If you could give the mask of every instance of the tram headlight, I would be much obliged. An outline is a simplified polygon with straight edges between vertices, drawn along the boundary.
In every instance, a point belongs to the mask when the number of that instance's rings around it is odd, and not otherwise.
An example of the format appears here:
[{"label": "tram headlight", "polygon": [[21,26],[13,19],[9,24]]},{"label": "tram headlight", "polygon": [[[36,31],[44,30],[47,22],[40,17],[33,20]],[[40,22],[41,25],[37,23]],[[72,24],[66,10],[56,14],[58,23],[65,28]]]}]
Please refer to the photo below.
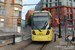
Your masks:
[{"label": "tram headlight", "polygon": [[34,30],[32,33],[34,35],[36,35]]},{"label": "tram headlight", "polygon": [[47,31],[46,35],[49,35],[50,33],[50,31]]}]

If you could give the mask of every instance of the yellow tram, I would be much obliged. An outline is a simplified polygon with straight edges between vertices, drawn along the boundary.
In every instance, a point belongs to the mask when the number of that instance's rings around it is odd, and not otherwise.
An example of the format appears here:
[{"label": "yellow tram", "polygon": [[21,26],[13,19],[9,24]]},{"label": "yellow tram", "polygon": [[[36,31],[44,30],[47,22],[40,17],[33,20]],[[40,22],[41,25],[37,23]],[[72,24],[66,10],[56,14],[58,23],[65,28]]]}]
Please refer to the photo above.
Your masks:
[{"label": "yellow tram", "polygon": [[47,11],[36,11],[34,12],[33,13],[31,19],[31,37],[32,41],[51,41],[52,39],[52,17],[51,13],[50,13]]}]

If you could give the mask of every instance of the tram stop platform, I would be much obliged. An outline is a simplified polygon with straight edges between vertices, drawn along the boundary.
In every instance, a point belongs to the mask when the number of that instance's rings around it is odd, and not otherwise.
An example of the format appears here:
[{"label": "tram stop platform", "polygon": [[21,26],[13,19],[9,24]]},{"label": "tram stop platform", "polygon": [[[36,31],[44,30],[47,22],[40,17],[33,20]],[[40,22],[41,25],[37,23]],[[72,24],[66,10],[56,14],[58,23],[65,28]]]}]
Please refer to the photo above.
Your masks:
[{"label": "tram stop platform", "polygon": [[[0,50],[16,50],[28,44],[31,42],[31,39],[28,39],[28,40],[24,40],[20,42],[15,43],[15,45],[10,44],[10,45],[3,45],[3,46],[0,46]],[[67,43],[63,38],[58,38],[56,39],[56,42],[54,42],[54,39],[51,41],[51,44],[47,44],[50,45],[47,47],[52,48],[52,50],[57,50],[53,48],[60,48],[61,49],[60,47],[62,47],[63,48],[63,46],[68,46],[69,43]],[[74,46],[74,48],[73,49],[75,49],[75,45],[71,45],[71,46]],[[66,50],[66,49],[62,49],[62,50]],[[75,42],[74,42],[75,43]],[[50,47],[49,47],[50,46]]]}]

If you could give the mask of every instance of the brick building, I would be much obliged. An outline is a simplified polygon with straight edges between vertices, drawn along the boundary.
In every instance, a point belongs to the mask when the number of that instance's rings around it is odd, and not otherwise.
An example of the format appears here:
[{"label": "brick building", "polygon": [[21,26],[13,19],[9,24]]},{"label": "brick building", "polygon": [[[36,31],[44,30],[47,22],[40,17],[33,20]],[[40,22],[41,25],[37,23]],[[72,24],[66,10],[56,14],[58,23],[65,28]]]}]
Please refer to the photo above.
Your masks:
[{"label": "brick building", "polygon": [[[51,26],[56,27],[60,26],[56,23],[55,18],[59,18],[58,13],[58,0],[42,0],[36,5],[35,10],[36,11],[42,10],[46,10],[49,11],[52,15],[52,19],[55,21],[51,24],[54,24]],[[72,6],[71,0],[59,0],[60,4],[60,16],[61,22],[60,20],[61,26],[64,26],[64,21],[63,16],[65,15],[69,16],[68,17],[66,24],[68,25],[72,25],[72,17],[71,4]],[[73,0],[73,19],[75,25],[75,0]],[[46,4],[41,4],[41,3],[45,3]],[[42,5],[37,5],[39,4],[40,4]],[[75,26],[74,27],[75,29]]]},{"label": "brick building", "polygon": [[[0,27],[4,27],[4,23],[12,23],[17,25],[15,26],[20,26],[21,24],[22,12],[22,0],[0,0]],[[5,25],[8,27],[13,27],[15,25],[10,24],[12,25]]]},{"label": "brick building", "polygon": [[25,16],[25,26],[27,23],[27,18],[35,11],[33,10],[28,10],[28,11]]}]

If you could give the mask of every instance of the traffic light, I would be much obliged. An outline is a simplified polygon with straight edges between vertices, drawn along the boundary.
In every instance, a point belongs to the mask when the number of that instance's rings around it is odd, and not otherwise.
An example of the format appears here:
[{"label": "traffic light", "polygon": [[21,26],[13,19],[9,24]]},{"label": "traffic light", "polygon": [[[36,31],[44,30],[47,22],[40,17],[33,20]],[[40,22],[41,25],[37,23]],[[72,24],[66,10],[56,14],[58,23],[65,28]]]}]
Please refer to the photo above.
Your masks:
[{"label": "traffic light", "polygon": [[60,18],[57,19],[55,18],[57,24],[60,24],[59,19]]}]

